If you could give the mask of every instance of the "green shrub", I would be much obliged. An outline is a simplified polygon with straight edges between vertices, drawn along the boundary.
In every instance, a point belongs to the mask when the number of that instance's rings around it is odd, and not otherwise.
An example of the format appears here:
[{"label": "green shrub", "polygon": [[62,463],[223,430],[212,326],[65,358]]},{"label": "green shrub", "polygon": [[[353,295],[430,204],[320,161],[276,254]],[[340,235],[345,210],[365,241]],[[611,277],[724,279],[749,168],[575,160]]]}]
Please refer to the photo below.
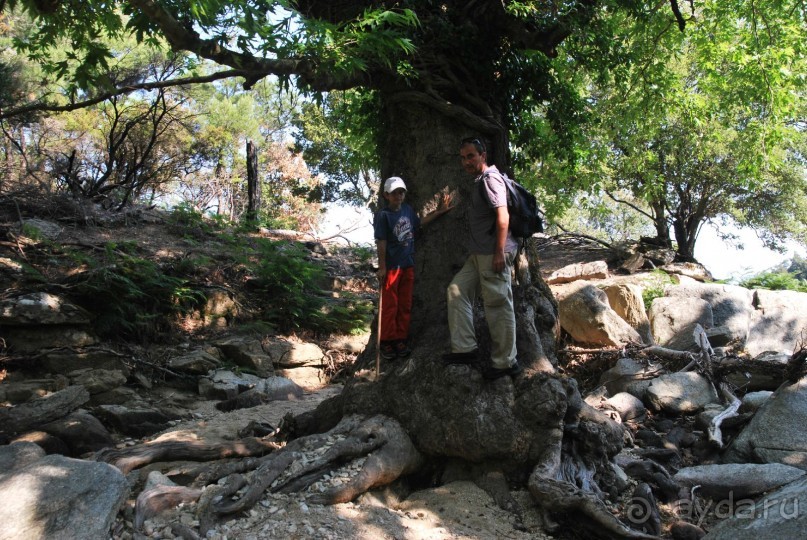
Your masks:
[{"label": "green shrub", "polygon": [[117,253],[112,256],[108,253],[106,260],[85,259],[88,269],[72,277],[74,290],[79,302],[96,314],[95,330],[101,337],[140,340],[153,339],[165,330],[172,314],[185,313],[204,300],[202,293],[189,288],[183,278],[166,275],[157,265],[151,261]]},{"label": "green shrub", "polygon": [[347,249],[349,249],[352,253],[353,257],[361,263],[369,263],[376,255],[376,251],[375,247],[368,246],[364,245],[358,245]]},{"label": "green shrub", "polygon": [[788,290],[803,292],[807,292],[807,281],[798,278],[794,275],[787,272],[765,272],[739,282],[741,286],[751,289]]},{"label": "green shrub", "polygon": [[642,291],[643,302],[646,310],[649,310],[653,300],[656,298],[664,296],[664,288],[665,286],[673,283],[672,278],[664,271],[656,269],[651,272],[649,280],[645,282]]},{"label": "green shrub", "polygon": [[179,228],[186,229],[189,234],[196,235],[200,233],[207,234],[212,234],[225,226],[225,219],[221,216],[214,216],[214,218],[208,219],[200,212],[187,203],[183,202],[173,208],[169,218],[169,223]]},{"label": "green shrub", "polygon": [[330,292],[322,290],[327,276],[321,266],[307,259],[308,251],[298,243],[259,239],[253,249],[247,253],[243,261],[247,271],[252,277],[250,283],[254,291],[262,297],[259,301],[263,306],[262,317],[268,322],[282,331],[298,329],[307,329],[319,332],[353,332],[367,327],[371,318],[372,307],[357,299],[344,296],[339,299],[332,298]]}]

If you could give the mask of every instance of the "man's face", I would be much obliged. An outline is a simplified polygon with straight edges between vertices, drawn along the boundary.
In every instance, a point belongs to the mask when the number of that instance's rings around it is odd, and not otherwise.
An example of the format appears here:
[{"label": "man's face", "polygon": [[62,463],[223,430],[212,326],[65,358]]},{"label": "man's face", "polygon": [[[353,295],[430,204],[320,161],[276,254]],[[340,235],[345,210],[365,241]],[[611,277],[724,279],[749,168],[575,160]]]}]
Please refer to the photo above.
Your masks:
[{"label": "man's face", "polygon": [[461,146],[460,151],[461,162],[464,170],[470,174],[477,175],[481,174],[487,166],[486,163],[486,153],[479,153],[474,144],[470,143]]}]

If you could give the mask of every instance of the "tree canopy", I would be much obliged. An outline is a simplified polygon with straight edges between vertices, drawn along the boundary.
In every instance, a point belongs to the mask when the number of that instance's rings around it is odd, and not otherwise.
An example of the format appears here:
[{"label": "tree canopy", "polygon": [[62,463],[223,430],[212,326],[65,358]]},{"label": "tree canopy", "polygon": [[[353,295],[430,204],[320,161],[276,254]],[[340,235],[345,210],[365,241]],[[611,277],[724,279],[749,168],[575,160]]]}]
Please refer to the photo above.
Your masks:
[{"label": "tree canopy", "polygon": [[[297,142],[322,172],[351,187],[347,191],[325,183],[313,191],[323,202],[339,197],[357,201],[366,197],[368,168],[401,175],[408,167],[392,148],[402,143],[388,131],[401,129],[392,111],[398,105],[429,112],[462,126],[462,134],[482,135],[489,141],[489,160],[508,171],[516,167],[524,183],[543,186],[550,213],[561,213],[581,191],[626,189],[639,199],[661,237],[673,230],[682,256],[690,256],[702,222],[722,216],[771,230],[769,244],[789,235],[800,239],[799,174],[803,160],[798,136],[804,109],[803,45],[800,37],[806,10],[800,2],[695,2],[681,10],[677,3],[650,5],[626,0],[559,2],[365,2],[224,0],[122,0],[118,2],[59,0],[5,0],[0,6],[6,13],[22,8],[35,19],[34,30],[15,40],[15,47],[40,65],[45,79],[64,85],[65,94],[32,91],[33,101],[4,100],[0,119],[46,110],[69,110],[125,92],[235,78],[248,90],[270,75],[310,93],[354,89],[358,92],[327,96],[325,105],[339,114],[372,108],[372,119],[359,121],[350,134],[351,116],[337,124],[313,114],[299,124],[308,132]],[[121,54],[107,43],[133,34],[143,44],[184,52],[182,69],[169,78],[111,77],[110,68]],[[791,201],[790,207],[754,204],[772,198]],[[209,60],[222,67],[213,73],[205,71],[200,60]],[[409,152],[424,151],[410,135]],[[327,151],[343,148],[343,160]],[[359,128],[372,123],[372,137]],[[686,177],[688,186],[670,181]]]}]

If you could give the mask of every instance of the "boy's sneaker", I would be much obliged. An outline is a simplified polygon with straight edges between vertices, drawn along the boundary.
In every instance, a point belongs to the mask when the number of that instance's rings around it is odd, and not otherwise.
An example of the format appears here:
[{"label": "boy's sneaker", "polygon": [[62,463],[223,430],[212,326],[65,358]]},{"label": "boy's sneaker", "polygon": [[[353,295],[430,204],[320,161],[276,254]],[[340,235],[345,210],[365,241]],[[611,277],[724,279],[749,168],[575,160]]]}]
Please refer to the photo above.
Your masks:
[{"label": "boy's sneaker", "polygon": [[396,348],[396,354],[398,358],[406,358],[410,356],[412,352],[411,348],[410,348],[405,340],[397,341]]},{"label": "boy's sneaker", "polygon": [[523,370],[517,362],[508,368],[501,369],[497,368],[489,367],[482,371],[482,375],[485,379],[490,380],[494,380],[504,376],[509,376],[514,377],[521,373]]},{"label": "boy's sneaker", "polygon": [[381,355],[384,359],[393,359],[397,357],[397,352],[395,346],[393,342],[382,342],[380,351]]}]

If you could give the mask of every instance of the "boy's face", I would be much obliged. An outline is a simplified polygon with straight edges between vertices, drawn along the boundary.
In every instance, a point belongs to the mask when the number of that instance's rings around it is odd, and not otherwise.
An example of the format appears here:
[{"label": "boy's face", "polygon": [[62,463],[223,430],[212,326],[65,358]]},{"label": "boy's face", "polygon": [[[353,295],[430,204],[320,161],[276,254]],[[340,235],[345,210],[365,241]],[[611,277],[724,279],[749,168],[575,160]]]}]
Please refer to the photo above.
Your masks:
[{"label": "boy's face", "polygon": [[389,193],[384,192],[384,196],[388,203],[390,209],[395,210],[399,209],[405,197],[406,190],[399,188]]},{"label": "boy's face", "polygon": [[479,153],[475,145],[471,143],[462,145],[460,149],[460,154],[462,166],[465,171],[470,174],[477,175],[483,173],[487,166],[486,161],[486,152]]}]

